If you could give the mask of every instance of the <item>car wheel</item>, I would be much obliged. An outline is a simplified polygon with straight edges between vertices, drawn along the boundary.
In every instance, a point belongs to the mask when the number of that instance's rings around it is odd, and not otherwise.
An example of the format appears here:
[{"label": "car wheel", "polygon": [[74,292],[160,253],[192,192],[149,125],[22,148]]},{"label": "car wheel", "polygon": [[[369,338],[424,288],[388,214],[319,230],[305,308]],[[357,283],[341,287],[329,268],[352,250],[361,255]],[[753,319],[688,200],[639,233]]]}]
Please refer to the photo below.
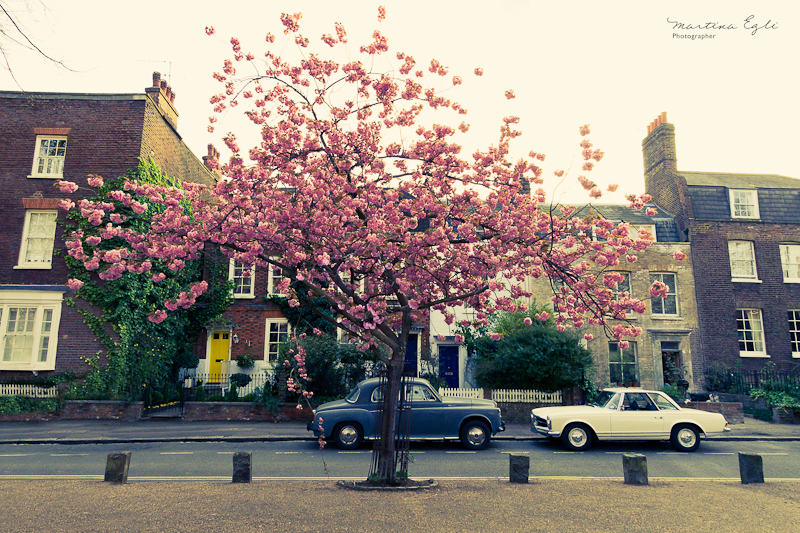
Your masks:
[{"label": "car wheel", "polygon": [[592,433],[588,426],[581,424],[571,424],[562,432],[561,439],[564,446],[568,449],[574,451],[583,451],[589,448],[592,442]]},{"label": "car wheel", "polygon": [[488,427],[483,421],[474,420],[466,423],[462,428],[460,437],[462,443],[467,449],[474,450],[484,450],[488,445],[491,438],[491,434]]},{"label": "car wheel", "polygon": [[692,426],[683,424],[675,427],[672,431],[670,440],[672,445],[677,451],[686,452],[693,452],[699,447],[700,441],[699,434],[696,428]]},{"label": "car wheel", "polygon": [[363,430],[359,424],[351,422],[346,422],[336,426],[333,433],[334,442],[337,448],[347,450],[357,449],[361,445],[363,438]]}]

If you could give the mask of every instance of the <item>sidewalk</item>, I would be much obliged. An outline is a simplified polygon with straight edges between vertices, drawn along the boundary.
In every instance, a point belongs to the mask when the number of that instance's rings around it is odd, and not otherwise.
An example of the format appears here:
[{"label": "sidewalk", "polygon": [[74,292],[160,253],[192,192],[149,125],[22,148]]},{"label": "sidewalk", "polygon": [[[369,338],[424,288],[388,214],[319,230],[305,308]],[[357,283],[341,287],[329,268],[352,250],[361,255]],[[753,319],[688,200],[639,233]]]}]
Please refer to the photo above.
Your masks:
[{"label": "sidewalk", "polygon": [[[312,434],[306,430],[306,422],[288,421],[279,423],[230,421],[184,422],[179,419],[157,419],[127,422],[96,420],[81,420],[30,422],[0,422],[0,444],[44,444],[48,443],[67,444],[197,441],[204,442],[237,442],[315,440]],[[731,431],[720,437],[713,437],[708,440],[773,440],[800,441],[800,425],[774,424],[746,417],[744,424],[731,425]],[[496,434],[495,440],[536,440],[544,437],[533,434],[527,424],[507,424],[506,431]]]}]

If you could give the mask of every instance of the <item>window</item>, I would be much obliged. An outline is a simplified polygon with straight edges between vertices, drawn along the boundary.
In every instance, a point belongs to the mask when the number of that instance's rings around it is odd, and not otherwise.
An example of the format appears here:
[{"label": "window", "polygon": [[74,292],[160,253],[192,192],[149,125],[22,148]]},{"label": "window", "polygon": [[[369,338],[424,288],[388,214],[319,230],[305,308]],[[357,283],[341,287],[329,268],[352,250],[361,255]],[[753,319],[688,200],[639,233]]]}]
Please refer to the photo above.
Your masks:
[{"label": "window", "polygon": [[753,244],[751,241],[729,241],[728,244],[731,270],[733,280],[738,281],[757,280],[757,274]]},{"label": "window", "polygon": [[792,358],[800,358],[800,310],[789,310],[788,313],[789,327],[791,340]]},{"label": "window", "polygon": [[65,136],[41,136],[37,136],[31,177],[61,178],[63,173],[63,166],[66,152],[67,140]]},{"label": "window", "polygon": [[270,264],[269,270],[268,291],[269,295],[280,295],[279,286],[285,277],[281,268]]},{"label": "window", "polygon": [[638,383],[636,357],[636,343],[630,342],[628,348],[621,349],[619,343],[613,342],[609,344],[609,361],[610,383]]},{"label": "window", "polygon": [[233,297],[236,299],[241,299],[254,298],[254,273],[255,265],[248,266],[231,259],[229,273],[229,279],[233,281]]},{"label": "window", "polygon": [[629,234],[629,238],[634,240],[644,238],[648,236],[651,237],[653,242],[657,242],[656,233],[656,225],[633,225],[632,223],[631,227],[633,231]]},{"label": "window", "polygon": [[757,190],[737,190],[733,189],[729,191],[730,193],[730,198],[731,214],[732,218],[759,219],[759,214]]},{"label": "window", "polygon": [[0,362],[0,370],[53,370],[55,366],[56,347],[58,336],[58,326],[60,317],[62,293],[45,291],[4,291],[0,297],[0,334],[2,334]]},{"label": "window", "polygon": [[736,311],[737,315],[737,325],[740,355],[742,357],[768,357],[765,350],[762,318],[760,309],[740,309]]},{"label": "window", "polygon": [[278,357],[280,346],[283,343],[288,342],[289,338],[290,328],[287,320],[273,319],[266,322],[266,360],[272,363],[276,362]]},{"label": "window", "polygon": [[651,297],[651,311],[653,315],[678,315],[677,295],[676,284],[676,275],[671,273],[650,273],[650,283],[657,281],[664,283],[667,287],[667,293],[666,297]]},{"label": "window", "polygon": [[784,282],[791,282],[800,283],[800,244],[780,244],[780,252],[783,271]]},{"label": "window", "polygon": [[52,258],[56,227],[57,211],[43,210],[26,210],[22,240],[17,268],[34,269],[50,269],[52,265]]},{"label": "window", "polygon": [[630,273],[626,272],[619,272],[624,278],[624,280],[619,282],[614,290],[614,300],[619,300],[626,292],[629,297],[631,293],[630,288]]}]

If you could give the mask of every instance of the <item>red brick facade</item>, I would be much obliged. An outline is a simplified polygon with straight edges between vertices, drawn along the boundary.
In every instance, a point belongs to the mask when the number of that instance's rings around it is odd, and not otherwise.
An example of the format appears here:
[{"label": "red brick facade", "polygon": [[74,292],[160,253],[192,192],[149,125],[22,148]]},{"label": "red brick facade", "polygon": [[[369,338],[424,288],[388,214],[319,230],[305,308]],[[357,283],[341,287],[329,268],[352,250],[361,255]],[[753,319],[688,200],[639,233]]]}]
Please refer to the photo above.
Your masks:
[{"label": "red brick facade", "polygon": [[[769,361],[780,369],[789,370],[797,365],[798,357],[793,358],[787,310],[800,310],[800,283],[787,282],[784,278],[779,246],[783,243],[796,243],[800,241],[800,180],[780,176],[687,172],[678,170],[674,126],[666,122],[666,116],[662,115],[649,129],[643,145],[646,192],[652,195],[655,202],[675,213],[681,236],[691,243],[697,305],[700,327],[700,342],[705,368],[716,363],[732,368],[740,364],[746,369],[760,369]],[[745,350],[740,351],[737,310],[756,310],[763,318],[763,351],[754,356]],[[751,280],[733,280],[729,247],[730,240],[750,242],[754,251],[756,278]],[[751,191],[761,211],[751,219],[735,218],[731,211],[730,189]]]},{"label": "red brick facade", "polygon": [[[56,227],[52,263],[33,267],[19,262],[26,217],[34,210],[56,212],[59,221],[64,221],[64,212],[57,208],[57,201],[68,196],[76,201],[81,198],[81,189],[69,196],[62,193],[54,186],[58,179],[72,181],[85,188],[87,175],[95,174],[110,178],[117,177],[138,166],[138,159],[150,157],[168,174],[186,180],[208,183],[215,182],[214,174],[185,145],[176,130],[177,114],[171,101],[167,104],[163,99],[174,100],[174,93],[154,75],[155,85],[144,94],[88,94],[0,92],[0,128],[3,132],[3,141],[0,145],[0,211],[4,220],[0,230],[0,305],[5,311],[0,326],[6,325],[0,345],[0,378],[30,376],[32,371],[85,373],[88,369],[82,358],[96,356],[101,348],[79,314],[61,300],[71,294],[66,284],[68,269],[57,251],[64,248],[61,226]],[[51,348],[43,361],[36,361],[40,355],[28,355],[5,348],[10,307],[17,313],[36,308],[37,329],[43,298],[60,319],[53,327],[58,337],[49,339]],[[66,139],[66,151],[63,157],[63,171],[43,177],[34,175],[37,136],[55,136]]]}]

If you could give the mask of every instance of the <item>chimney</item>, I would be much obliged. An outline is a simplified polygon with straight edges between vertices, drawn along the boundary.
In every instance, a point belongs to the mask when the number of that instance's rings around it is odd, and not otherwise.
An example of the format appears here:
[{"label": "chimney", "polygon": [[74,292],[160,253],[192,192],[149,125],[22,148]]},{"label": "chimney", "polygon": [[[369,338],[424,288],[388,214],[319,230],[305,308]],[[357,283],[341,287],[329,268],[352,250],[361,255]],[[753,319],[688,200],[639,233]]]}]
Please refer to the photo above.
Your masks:
[{"label": "chimney", "polygon": [[644,166],[645,192],[650,195],[655,203],[667,211],[676,215],[680,229],[685,229],[688,220],[691,216],[691,206],[687,204],[688,198],[685,178],[678,174],[675,135],[675,129],[673,125],[667,122],[667,115],[664,111],[647,127],[647,135],[642,142]]},{"label": "chimney", "polygon": [[178,114],[174,104],[175,94],[167,84],[166,80],[162,80],[160,72],[154,72],[152,78],[153,82],[152,86],[145,89],[146,93],[155,104],[157,108],[165,119],[173,128],[177,130],[177,122]]},{"label": "chimney", "polygon": [[208,155],[203,157],[203,162],[206,167],[213,172],[216,177],[216,181],[218,181],[223,177],[220,171],[219,158],[220,154],[213,144],[208,144]]}]

